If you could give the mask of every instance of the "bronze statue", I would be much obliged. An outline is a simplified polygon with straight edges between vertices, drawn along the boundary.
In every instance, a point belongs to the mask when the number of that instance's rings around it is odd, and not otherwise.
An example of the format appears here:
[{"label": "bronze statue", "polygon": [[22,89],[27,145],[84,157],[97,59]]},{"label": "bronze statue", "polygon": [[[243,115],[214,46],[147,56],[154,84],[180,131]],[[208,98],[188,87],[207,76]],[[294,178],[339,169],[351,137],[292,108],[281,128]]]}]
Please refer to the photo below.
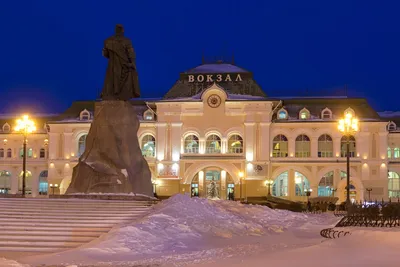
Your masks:
[{"label": "bronze statue", "polygon": [[108,38],[104,41],[103,56],[108,58],[108,65],[103,89],[100,97],[104,100],[123,100],[125,101],[136,97],[140,97],[140,91],[138,79],[138,75],[135,62],[135,53],[130,39],[124,37],[124,29],[122,25],[118,24],[116,27],[116,31],[115,35]]}]

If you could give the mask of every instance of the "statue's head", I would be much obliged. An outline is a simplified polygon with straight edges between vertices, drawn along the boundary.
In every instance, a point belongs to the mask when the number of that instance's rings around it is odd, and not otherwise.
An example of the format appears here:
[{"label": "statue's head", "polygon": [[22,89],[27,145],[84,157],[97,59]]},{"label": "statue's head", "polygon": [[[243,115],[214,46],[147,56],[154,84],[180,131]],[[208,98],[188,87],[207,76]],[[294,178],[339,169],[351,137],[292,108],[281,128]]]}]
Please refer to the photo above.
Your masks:
[{"label": "statue's head", "polygon": [[124,29],[122,24],[117,24],[115,30],[116,34],[119,35],[123,35],[124,33]]}]

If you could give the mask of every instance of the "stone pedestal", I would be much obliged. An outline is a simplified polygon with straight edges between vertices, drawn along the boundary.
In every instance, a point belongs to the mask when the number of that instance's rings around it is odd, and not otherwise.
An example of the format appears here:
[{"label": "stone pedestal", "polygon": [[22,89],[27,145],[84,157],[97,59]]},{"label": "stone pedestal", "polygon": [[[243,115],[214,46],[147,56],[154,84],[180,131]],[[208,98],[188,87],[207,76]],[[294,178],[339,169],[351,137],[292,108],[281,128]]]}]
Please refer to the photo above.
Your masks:
[{"label": "stone pedestal", "polygon": [[86,141],[85,151],[79,160],[77,166],[73,168],[72,180],[66,194],[77,193],[130,193],[141,194],[152,197],[153,193],[151,181],[151,173],[147,162],[142,155],[137,136],[137,132],[140,124],[133,107],[129,102],[114,100],[104,100],[96,103],[94,118],[89,132]]}]

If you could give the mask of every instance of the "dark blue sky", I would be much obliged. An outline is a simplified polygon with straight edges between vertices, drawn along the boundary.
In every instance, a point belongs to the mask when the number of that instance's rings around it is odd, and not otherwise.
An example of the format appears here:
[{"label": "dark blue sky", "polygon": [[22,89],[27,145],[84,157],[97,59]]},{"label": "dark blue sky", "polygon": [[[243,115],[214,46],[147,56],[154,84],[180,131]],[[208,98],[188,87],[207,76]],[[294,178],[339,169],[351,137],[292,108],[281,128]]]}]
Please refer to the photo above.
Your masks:
[{"label": "dark blue sky", "polygon": [[125,1],[81,0],[58,1],[50,0],[2,1],[0,8],[0,31],[2,35],[0,43],[0,91],[3,99],[0,112],[20,112],[24,111],[49,112],[62,112],[75,100],[94,100],[102,87],[107,61],[101,55],[103,40],[113,33],[115,24],[120,23],[124,24],[127,37],[132,39],[137,55],[137,63],[143,97],[162,97],[179,77],[179,73],[200,64],[203,50],[207,56],[227,56],[234,52],[236,64],[253,72],[256,80],[269,96],[287,96],[303,94],[306,89],[316,94],[322,90],[339,88],[347,83],[349,96],[366,97],[376,110],[399,110],[400,82],[400,1],[317,1],[281,0],[277,1],[261,0],[205,0],[199,1],[177,0],[129,0]]}]

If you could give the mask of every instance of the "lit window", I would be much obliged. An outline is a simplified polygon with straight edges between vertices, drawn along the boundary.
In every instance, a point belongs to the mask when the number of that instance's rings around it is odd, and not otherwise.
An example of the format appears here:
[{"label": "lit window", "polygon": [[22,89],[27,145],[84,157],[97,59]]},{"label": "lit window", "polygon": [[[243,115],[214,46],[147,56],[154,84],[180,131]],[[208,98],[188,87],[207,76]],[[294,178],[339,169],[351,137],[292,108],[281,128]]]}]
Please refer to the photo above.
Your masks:
[{"label": "lit window", "polygon": [[9,147],[9,149],[7,149],[7,158],[11,158],[12,156],[12,151]]},{"label": "lit window", "polygon": [[85,134],[81,136],[78,141],[78,151],[77,156],[79,157],[84,153],[85,149],[87,134]]},{"label": "lit window", "polygon": [[209,136],[208,137],[206,141],[206,153],[220,153],[221,151],[221,141],[220,137],[214,134]]},{"label": "lit window", "polygon": [[288,172],[283,172],[285,173],[281,173],[274,181],[272,187],[272,195],[278,197],[284,197],[288,196]]},{"label": "lit window", "polygon": [[388,125],[388,131],[393,131],[397,130],[397,127],[395,123],[394,122],[390,122]]},{"label": "lit window", "polygon": [[142,155],[145,157],[155,157],[156,143],[155,138],[151,135],[148,134],[144,136],[141,141],[141,145]]},{"label": "lit window", "polygon": [[305,108],[301,110],[299,114],[299,118],[303,120],[309,119],[310,117],[310,112],[306,109]]},{"label": "lit window", "polygon": [[149,110],[145,112],[143,118],[144,116],[144,120],[150,120],[148,121],[154,120],[154,115],[152,111]]},{"label": "lit window", "polygon": [[311,152],[310,154],[311,149],[310,146],[311,146],[309,137],[306,135],[300,135],[296,138],[295,145],[295,156],[298,157],[310,157]]},{"label": "lit window", "polygon": [[333,142],[332,137],[326,134],[322,135],[321,135],[318,140],[318,157],[333,157]]},{"label": "lit window", "polygon": [[40,158],[45,158],[45,150],[46,149],[42,148],[40,150]]},{"label": "lit window", "polygon": [[278,112],[278,119],[285,120],[283,119],[288,119],[288,114],[286,110],[282,109]]},{"label": "lit window", "polygon": [[309,189],[310,189],[310,184],[307,178],[302,173],[296,172],[295,173],[295,195],[298,196],[305,196],[306,193],[304,192]]},{"label": "lit window", "polygon": [[333,191],[332,191],[334,183],[333,184],[334,178],[334,172],[332,171],[330,172],[329,172],[322,177],[319,183],[318,190],[318,196],[322,196],[327,197],[333,196]]},{"label": "lit window", "polygon": [[275,157],[288,157],[288,140],[286,136],[282,135],[277,135],[273,140],[273,149],[272,156]]},{"label": "lit window", "polygon": [[229,138],[228,143],[228,152],[231,153],[243,153],[243,140],[241,136],[237,135],[233,135]]},{"label": "lit window", "polygon": [[46,170],[44,171],[42,171],[39,176],[39,194],[42,195],[47,195],[48,191],[48,171]]},{"label": "lit window", "polygon": [[197,154],[199,151],[199,140],[197,136],[193,135],[189,135],[185,138],[184,143],[184,153],[192,153]]},{"label": "lit window", "polygon": [[355,136],[343,136],[341,139],[341,157],[346,157],[347,149],[347,142],[348,138],[349,140],[350,145],[349,150],[350,157],[355,157],[356,155],[356,141],[354,137]]},{"label": "lit window", "polygon": [[388,185],[389,197],[400,197],[400,177],[398,173],[397,172],[389,171],[388,174]]}]

